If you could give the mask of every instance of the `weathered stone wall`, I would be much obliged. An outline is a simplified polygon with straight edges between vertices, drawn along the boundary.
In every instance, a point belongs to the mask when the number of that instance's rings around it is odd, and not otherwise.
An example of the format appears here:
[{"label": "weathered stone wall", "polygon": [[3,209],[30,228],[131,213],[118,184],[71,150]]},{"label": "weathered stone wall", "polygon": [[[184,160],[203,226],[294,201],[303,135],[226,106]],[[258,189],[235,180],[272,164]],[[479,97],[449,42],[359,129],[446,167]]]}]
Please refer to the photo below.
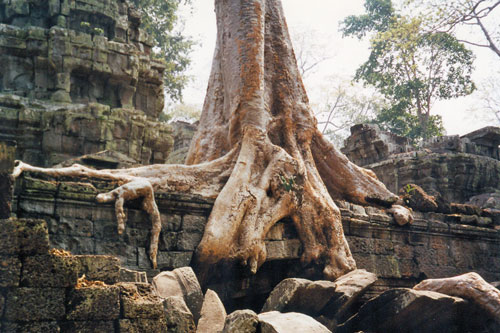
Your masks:
[{"label": "weathered stone wall", "polygon": [[[341,209],[345,233],[359,268],[365,268],[381,277],[373,293],[397,286],[409,286],[422,279],[450,276],[472,271],[476,271],[489,281],[500,281],[500,222],[487,217],[431,213],[416,213],[413,225],[401,227],[395,224],[391,216],[378,209],[337,202]],[[92,186],[69,181],[57,183],[39,179],[27,174],[20,181],[16,195],[18,216],[43,218],[48,221],[50,242],[54,247],[66,249],[76,254],[108,254],[118,256],[125,267],[147,271],[150,276],[159,272],[152,269],[147,254],[150,224],[148,217],[132,203],[127,210],[127,226],[124,235],[118,235],[113,205],[95,203],[95,193],[109,190],[113,184],[92,179]],[[240,269],[230,268],[216,281],[212,281],[210,288],[216,290],[222,299],[237,301],[266,294],[286,276],[310,276],[316,272],[312,267],[302,267],[300,263],[301,244],[291,223],[282,220],[268,233],[267,244],[268,260],[256,276],[251,276]],[[193,252],[201,238],[213,202],[202,198],[176,195],[157,194],[157,200],[162,217],[162,228],[158,258],[158,265],[161,271],[192,264]]]},{"label": "weathered stone wall", "polygon": [[17,142],[16,158],[35,165],[51,166],[81,155],[93,154],[103,150],[118,152],[127,156],[138,164],[164,163],[173,147],[172,130],[170,126],[157,121],[164,105],[163,82],[164,65],[152,57],[153,40],[140,27],[140,13],[124,0],[66,0],[18,1],[1,1],[0,8],[0,114],[0,141],[8,140]]},{"label": "weathered stone wall", "polygon": [[47,225],[44,220],[24,219],[0,220],[0,310],[1,332],[166,332],[167,330],[163,301],[152,293],[151,287],[139,273],[129,272],[120,268],[118,259],[108,256],[74,256],[63,251],[49,250],[49,243]]},{"label": "weathered stone wall", "polygon": [[373,170],[381,181],[393,192],[397,194],[402,186],[412,183],[420,186],[429,193],[439,193],[442,197],[450,202],[464,203],[474,196],[485,193],[490,193],[500,190],[500,164],[498,148],[500,141],[500,128],[488,127],[468,134],[462,137],[456,136],[447,136],[434,138],[422,143],[420,147],[413,147],[408,145],[405,139],[379,130],[376,125],[357,125],[351,128],[351,135],[345,142],[345,146],[342,150],[350,160],[359,165]]}]

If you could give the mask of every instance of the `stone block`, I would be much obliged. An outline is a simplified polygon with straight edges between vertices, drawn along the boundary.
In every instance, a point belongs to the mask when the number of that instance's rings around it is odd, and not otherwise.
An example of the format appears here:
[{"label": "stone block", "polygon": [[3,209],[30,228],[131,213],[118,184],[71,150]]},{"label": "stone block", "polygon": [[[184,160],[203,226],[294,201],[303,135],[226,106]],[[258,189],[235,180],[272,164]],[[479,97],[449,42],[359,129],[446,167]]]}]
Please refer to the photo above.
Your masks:
[{"label": "stone block", "polygon": [[12,289],[7,292],[4,318],[8,321],[43,321],[58,320],[63,318],[65,313],[65,289],[61,288],[18,288]]},{"label": "stone block", "polygon": [[164,318],[157,319],[119,319],[119,333],[132,333],[155,332],[185,332],[189,333],[195,331],[176,331],[167,326],[167,324]]},{"label": "stone block", "polygon": [[120,260],[116,257],[105,255],[78,255],[74,257],[80,264],[80,268],[79,277],[85,273],[86,279],[94,281],[102,281],[108,284],[113,284],[119,281],[120,275]]},{"label": "stone block", "polygon": [[[157,256],[158,268],[162,270],[170,270],[181,267],[189,266],[190,263],[193,256],[193,252],[167,251],[159,251]],[[139,268],[144,269],[151,268],[151,263],[147,254],[145,250],[138,250],[138,264]]]},{"label": "stone block", "polygon": [[159,297],[152,294],[151,286],[147,284],[141,286],[133,283],[120,283],[122,311],[123,318],[134,319],[140,318],[143,319],[158,319],[164,316],[163,300]]},{"label": "stone block", "polygon": [[21,284],[27,287],[34,287],[38,288],[53,287],[62,288],[67,287],[71,287],[75,285],[79,276],[79,272],[81,269],[80,263],[72,256],[61,255],[52,253],[48,255],[39,255],[26,257],[23,264]]},{"label": "stone block", "polygon": [[262,313],[258,315],[260,326],[260,333],[277,333],[298,332],[321,333],[325,333],[332,332],[323,325],[311,317],[301,313],[292,312],[288,313],[281,313],[277,311],[270,312]]},{"label": "stone block", "polygon": [[147,276],[145,272],[142,272],[128,269],[124,268],[120,268],[120,274],[119,281],[122,282],[131,282],[144,283],[148,283]]},{"label": "stone block", "polygon": [[177,244],[177,249],[181,251],[194,251],[200,242],[203,236],[203,234],[196,232],[181,231],[178,235]]},{"label": "stone block", "polygon": [[94,247],[95,239],[91,237],[82,237],[69,235],[53,234],[50,238],[50,243],[51,247],[63,249],[68,251],[74,254],[91,254],[95,252]]},{"label": "stone block", "polygon": [[275,241],[266,241],[267,261],[286,259],[294,259],[299,258],[302,252],[302,243],[297,239],[289,239],[291,240]]},{"label": "stone block", "polygon": [[120,314],[120,288],[117,286],[106,286],[104,287],[98,286],[79,288],[71,290],[68,297],[67,310],[67,319],[70,320],[86,321],[95,320],[104,320],[102,321],[118,319]]},{"label": "stone block", "polygon": [[102,321],[90,320],[88,321],[67,321],[61,322],[61,332],[94,333],[104,333],[115,332],[114,321]]},{"label": "stone block", "polygon": [[74,218],[60,217],[59,221],[54,225],[52,227],[51,233],[53,233],[77,236],[88,237],[92,237],[94,228],[92,220]]},{"label": "stone block", "polygon": [[24,323],[16,322],[4,322],[2,326],[2,332],[7,333],[29,332],[32,333],[58,333],[62,331],[57,321],[49,321],[47,322],[28,322]]},{"label": "stone block", "polygon": [[217,293],[207,288],[207,292],[205,294],[204,300],[201,312],[201,316],[197,326],[197,333],[203,333],[220,332],[223,330],[227,314],[224,306],[217,294]]},{"label": "stone block", "polygon": [[[172,214],[161,214],[162,228],[162,232],[163,230],[170,231],[177,231],[181,230],[182,226],[182,218],[180,215]],[[199,224],[203,224],[203,228],[204,230],[205,221],[201,222],[200,221],[196,222],[197,219],[188,218],[188,222],[186,222],[186,226],[184,226],[183,230],[188,231],[191,229],[199,230],[200,228]]]},{"label": "stone block", "polygon": [[207,218],[203,216],[193,215],[184,215],[183,218],[182,223],[182,227],[183,231],[192,232],[197,232],[202,234],[204,233],[204,229],[207,221]]},{"label": "stone block", "polygon": [[124,266],[137,265],[137,248],[134,246],[127,245],[123,240],[114,242],[101,240],[95,243],[95,253],[102,254],[111,255],[117,257],[121,262]]},{"label": "stone block", "polygon": [[196,276],[191,267],[182,267],[169,272],[165,271],[155,276],[152,282],[153,289],[158,296],[165,298],[172,296],[177,296],[182,297],[193,316],[196,323],[200,317],[200,314],[203,302],[203,294]]},{"label": "stone block", "polygon": [[256,333],[259,323],[259,319],[257,314],[251,310],[237,310],[232,313],[226,317],[223,333],[231,333],[235,332],[244,333]]},{"label": "stone block", "polygon": [[12,256],[0,255],[0,288],[13,287],[18,287],[20,282],[21,270],[21,262],[17,256]]},{"label": "stone block", "polygon": [[32,219],[12,219],[6,220],[0,220],[2,226],[0,229],[0,253],[9,254],[14,254],[18,253],[26,255],[43,254],[47,254],[49,247],[48,230],[46,222],[42,220]]},{"label": "stone block", "polygon": [[168,296],[164,301],[163,306],[164,304],[165,317],[167,325],[169,329],[168,332],[177,333],[192,333],[196,332],[196,326],[195,321],[192,314],[190,310],[186,305],[182,296]]},{"label": "stone block", "polygon": [[159,250],[162,251],[171,251],[177,249],[178,235],[180,234],[176,232],[164,231],[160,232],[159,246]]}]

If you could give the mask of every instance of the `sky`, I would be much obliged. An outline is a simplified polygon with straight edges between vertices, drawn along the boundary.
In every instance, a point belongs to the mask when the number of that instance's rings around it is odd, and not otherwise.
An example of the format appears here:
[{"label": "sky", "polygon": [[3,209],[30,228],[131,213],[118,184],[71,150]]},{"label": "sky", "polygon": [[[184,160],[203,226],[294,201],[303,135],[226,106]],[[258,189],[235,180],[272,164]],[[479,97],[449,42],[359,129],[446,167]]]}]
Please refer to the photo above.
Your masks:
[{"label": "sky", "polygon": [[[366,60],[369,54],[368,42],[350,38],[342,38],[339,28],[339,22],[349,15],[358,15],[364,12],[363,4],[364,0],[337,1],[325,0],[282,0],[285,15],[289,29],[292,35],[302,33],[311,38],[306,38],[307,44],[322,50],[322,58],[328,58],[315,68],[314,72],[310,73],[304,81],[312,107],[321,103],[321,93],[325,88],[325,82],[329,82],[333,78],[344,78],[348,80],[354,73],[357,67]],[[182,11],[181,15],[185,21],[183,28],[183,33],[192,37],[198,42],[192,53],[192,64],[187,74],[193,77],[184,92],[184,103],[197,105],[201,107],[205,94],[215,45],[216,31],[215,13],[213,7],[213,0],[193,0],[193,5],[191,9]],[[444,126],[448,135],[462,135],[488,125],[499,125],[488,119],[487,114],[471,111],[478,104],[478,94],[449,101],[437,102],[431,113],[442,115]],[[489,50],[480,50],[476,48],[477,60],[475,64],[476,69],[474,75],[475,82],[479,82],[491,73],[493,67],[500,71],[498,58],[495,58]]]}]

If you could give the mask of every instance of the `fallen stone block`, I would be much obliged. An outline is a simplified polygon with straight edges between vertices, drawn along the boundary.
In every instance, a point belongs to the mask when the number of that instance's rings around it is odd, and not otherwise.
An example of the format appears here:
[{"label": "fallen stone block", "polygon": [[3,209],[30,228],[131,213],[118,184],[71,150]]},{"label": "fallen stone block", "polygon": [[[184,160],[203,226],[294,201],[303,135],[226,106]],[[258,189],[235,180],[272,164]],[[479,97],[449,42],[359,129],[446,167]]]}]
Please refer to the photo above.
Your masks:
[{"label": "fallen stone block", "polygon": [[91,320],[109,320],[118,319],[120,312],[120,288],[117,286],[93,286],[89,287],[77,288],[70,291],[68,298],[69,300],[67,306],[67,320],[80,320],[84,321]]},{"label": "fallen stone block", "polygon": [[262,312],[274,311],[287,312],[299,312],[314,316],[318,315],[334,295],[336,287],[334,282],[328,281],[310,281],[305,279],[291,278],[282,281],[274,288],[263,307]]},{"label": "fallen stone block", "polygon": [[183,299],[182,296],[169,296],[164,299],[163,306],[164,304],[165,318],[169,333],[192,333],[196,332],[196,327],[193,316]]},{"label": "fallen stone block", "polygon": [[260,333],[302,333],[306,332],[311,333],[327,333],[332,332],[323,325],[311,317],[300,313],[291,312],[287,313],[281,313],[277,311],[272,311],[259,314],[258,317],[260,325]]},{"label": "fallen stone block", "polygon": [[153,278],[152,284],[155,293],[162,298],[166,298],[172,296],[181,296],[192,314],[196,323],[198,322],[203,302],[203,294],[196,276],[191,267],[184,267],[169,271],[162,272]]},{"label": "fallen stone block", "polygon": [[478,274],[474,272],[470,272],[462,275],[449,278],[437,279],[431,279],[425,280],[418,284],[413,288],[416,290],[425,290],[439,292],[447,295],[460,297],[469,300],[482,309],[500,324],[500,291],[487,282]]},{"label": "fallen stone block", "polygon": [[61,288],[15,288],[8,291],[6,298],[4,318],[8,321],[39,321],[43,320],[47,321],[63,319],[65,312],[65,289]]},{"label": "fallen stone block", "polygon": [[334,295],[322,312],[327,318],[335,319],[336,323],[341,323],[353,314],[349,311],[353,305],[377,279],[376,275],[363,269],[358,269],[342,276],[335,281],[336,287]]},{"label": "fallen stone block", "polygon": [[201,314],[200,319],[197,326],[197,333],[215,333],[219,332],[223,330],[225,321],[227,314],[224,306],[217,294],[217,293],[209,289],[205,294],[203,305],[201,310]]},{"label": "fallen stone block", "polygon": [[346,322],[338,327],[337,332],[355,332],[359,331],[380,332],[457,332],[461,331],[461,316],[467,302],[460,298],[446,295],[430,291],[419,291],[403,288],[389,290],[365,303],[360,309],[356,315],[352,317]]},{"label": "fallen stone block", "polygon": [[250,310],[237,310],[227,316],[225,321],[224,328],[222,333],[232,333],[236,332],[243,333],[256,333],[259,322],[259,318],[257,314]]}]

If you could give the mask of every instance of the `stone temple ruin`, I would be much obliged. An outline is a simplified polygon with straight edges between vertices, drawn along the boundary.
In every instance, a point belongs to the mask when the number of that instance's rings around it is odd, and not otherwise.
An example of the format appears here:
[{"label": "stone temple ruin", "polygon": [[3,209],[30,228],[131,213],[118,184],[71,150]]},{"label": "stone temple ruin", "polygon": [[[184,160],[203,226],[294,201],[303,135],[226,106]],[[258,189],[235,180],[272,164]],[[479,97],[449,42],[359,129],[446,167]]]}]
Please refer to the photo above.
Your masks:
[{"label": "stone temple ruin", "polygon": [[[232,312],[244,308],[260,311],[298,312],[302,330],[351,332],[358,331],[430,330],[459,331],[463,328],[479,332],[493,332],[500,324],[461,298],[408,289],[423,280],[476,272],[489,282],[500,281],[500,207],[495,196],[500,187],[499,128],[487,128],[462,136],[437,138],[416,149],[403,139],[368,125],[355,125],[343,151],[356,164],[372,169],[392,192],[408,196],[415,209],[413,223],[400,227],[384,209],[336,201],[341,210],[344,232],[359,269],[333,282],[320,281],[320,270],[313,264],[304,267],[299,261],[303,248],[292,222],[286,219],[277,223],[266,236],[267,261],[254,276],[237,264],[223,263],[213,266],[214,275],[202,282],[205,297],[190,266],[197,268],[193,255],[202,236],[214,199],[173,193],[155,193],[162,220],[157,269],[152,268],[148,255],[150,222],[137,201],[126,204],[127,226],[123,234],[117,235],[114,204],[96,204],[96,195],[116,187],[114,183],[97,178],[81,179],[68,177],[57,180],[36,172],[25,173],[16,181],[14,193],[9,176],[16,158],[40,166],[67,165],[75,161],[100,169],[181,160],[194,127],[179,123],[175,129],[157,119],[163,107],[162,64],[151,57],[152,40],[140,29],[140,14],[124,0],[0,1],[0,153],[0,216],[12,219],[0,221],[0,315],[2,332],[197,332],[212,332],[214,327],[225,332],[242,332],[242,327],[249,327],[247,332],[278,332],[273,312],[258,315],[250,310]],[[416,198],[409,183],[420,185],[436,204],[427,210]],[[311,317],[325,325],[310,323]],[[378,323],[370,313],[377,313]]]}]

